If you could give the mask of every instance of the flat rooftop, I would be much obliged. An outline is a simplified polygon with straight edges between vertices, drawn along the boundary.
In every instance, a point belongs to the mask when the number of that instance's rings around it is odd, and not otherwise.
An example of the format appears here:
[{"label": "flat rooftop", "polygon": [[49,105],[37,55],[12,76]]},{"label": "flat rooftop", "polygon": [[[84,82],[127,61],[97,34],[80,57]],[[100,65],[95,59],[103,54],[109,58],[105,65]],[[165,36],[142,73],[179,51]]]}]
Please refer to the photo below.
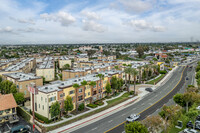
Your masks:
[{"label": "flat rooftop", "polygon": [[43,69],[54,68],[54,62],[50,60],[46,61],[45,61],[38,65],[39,70],[40,69]]},{"label": "flat rooftop", "polygon": [[[38,87],[38,90],[45,93],[50,93],[55,91],[59,91],[63,90],[60,88],[64,88],[70,86],[71,86],[76,83],[80,85],[81,85],[81,82],[85,80],[86,81],[88,82],[93,81],[97,81],[101,79],[98,77],[97,76],[97,72],[96,74],[92,74],[88,75],[78,78],[73,78],[66,81],[55,81],[47,85],[40,87]],[[112,70],[114,71],[103,72],[99,72],[102,74],[106,77],[112,77],[112,75],[117,73],[121,73],[123,71],[118,71]]]},{"label": "flat rooftop", "polygon": [[21,69],[26,66],[26,64],[34,59],[35,58],[28,58],[26,59],[25,59],[17,63],[6,68],[5,71],[17,71]]},{"label": "flat rooftop", "polygon": [[24,81],[38,79],[42,77],[35,76],[33,73],[25,74],[27,73],[17,72],[15,73],[2,74],[4,75],[14,79],[18,81]]},{"label": "flat rooftop", "polygon": [[65,56],[62,56],[58,59],[63,60],[71,60],[69,58]]}]

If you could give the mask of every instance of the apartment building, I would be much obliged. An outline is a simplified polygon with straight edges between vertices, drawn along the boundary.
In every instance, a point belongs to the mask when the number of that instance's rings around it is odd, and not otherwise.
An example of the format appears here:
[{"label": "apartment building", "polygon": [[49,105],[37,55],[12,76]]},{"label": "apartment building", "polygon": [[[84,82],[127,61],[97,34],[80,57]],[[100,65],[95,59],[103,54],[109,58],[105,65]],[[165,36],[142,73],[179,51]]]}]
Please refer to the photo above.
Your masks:
[{"label": "apartment building", "polygon": [[13,96],[13,94],[9,94],[3,95],[0,94],[0,125],[6,122],[13,123],[18,122],[19,120],[18,116],[17,115],[17,111],[16,109],[17,105],[15,100]]},{"label": "apartment building", "polygon": [[4,69],[14,64],[15,62],[16,64],[19,60],[20,59],[13,58],[12,59],[8,59],[0,60],[0,70]]},{"label": "apartment building", "polygon": [[81,68],[94,66],[99,65],[103,64],[102,63],[95,61],[77,61],[76,63],[75,61],[73,67],[76,68]]},{"label": "apartment building", "polygon": [[[110,71],[106,72],[101,72],[99,73],[104,74],[104,80],[100,80],[100,78],[96,76],[98,75],[96,74],[92,74],[84,76],[83,77],[70,79],[66,81],[58,81],[52,82],[48,85],[42,86],[43,87],[38,87],[38,93],[35,97],[35,111],[40,114],[48,118],[49,119],[51,119],[50,110],[52,104],[57,101],[59,102],[61,106],[61,110],[63,110],[64,105],[64,101],[68,95],[72,97],[72,101],[74,105],[74,109],[76,109],[76,98],[77,100],[77,104],[83,103],[85,94],[85,97],[86,104],[91,103],[101,98],[101,88],[103,97],[106,95],[105,90],[106,83],[111,81],[112,76],[115,76],[121,78],[121,71]],[[84,80],[88,82],[95,81],[96,83],[97,84],[93,87],[88,85],[86,85],[85,93],[84,95],[84,86],[81,85],[81,82],[84,81]],[[72,87],[74,86],[72,85],[76,83],[80,85],[80,87],[76,89]]]},{"label": "apartment building", "polygon": [[75,62],[80,61],[89,61],[89,57],[86,55],[78,55],[74,57],[74,60]]},{"label": "apartment building", "polygon": [[42,60],[44,61],[38,65],[37,66],[36,71],[36,75],[39,76],[44,77],[45,79],[45,81],[53,81],[55,77],[55,68],[54,59],[51,57],[46,57]]},{"label": "apartment building", "polygon": [[0,70],[0,75],[8,73],[19,72],[29,73],[35,69],[36,65],[36,59],[34,58],[28,58],[21,60],[21,61],[14,64],[2,70]]},{"label": "apartment building", "polygon": [[121,64],[115,63],[106,63],[106,64],[94,66],[87,67],[81,68],[75,68],[71,70],[63,70],[62,73],[62,79],[63,81],[67,80],[71,78],[75,78],[85,76],[89,74],[92,74],[98,72],[103,72],[113,70],[115,66],[119,66]]},{"label": "apartment building", "polygon": [[36,86],[43,86],[43,79],[40,77],[38,77],[31,73],[27,74],[22,72],[18,72],[14,73],[9,73],[1,75],[3,76],[3,79],[11,81],[15,84],[16,84],[16,86],[19,92],[20,92],[24,93],[24,97],[27,99],[30,99],[30,94],[28,90],[28,85],[29,87],[30,83],[35,83]]},{"label": "apartment building", "polygon": [[71,66],[72,65],[71,60],[67,57],[65,56],[61,56],[58,61],[59,67],[61,70],[65,64],[69,64]]},{"label": "apartment building", "polygon": [[114,55],[104,56],[106,55],[102,56],[103,55],[97,57],[99,58],[96,59],[100,59],[103,60],[101,59],[110,60],[116,60],[116,56]]}]

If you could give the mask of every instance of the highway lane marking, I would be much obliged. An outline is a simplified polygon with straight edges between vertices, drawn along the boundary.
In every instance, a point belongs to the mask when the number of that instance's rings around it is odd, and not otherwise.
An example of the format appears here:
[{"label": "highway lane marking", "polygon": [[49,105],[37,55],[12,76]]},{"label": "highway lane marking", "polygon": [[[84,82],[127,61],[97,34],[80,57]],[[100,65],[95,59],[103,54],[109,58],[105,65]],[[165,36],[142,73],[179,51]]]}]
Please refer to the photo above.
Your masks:
[{"label": "highway lane marking", "polygon": [[[154,105],[160,101],[168,95],[177,87],[181,80],[183,76],[183,73],[186,67],[186,65],[182,71],[181,77],[179,81],[174,88],[163,97],[156,102],[150,106],[148,107],[144,110],[137,114],[141,114],[142,113]],[[105,133],[106,133],[121,125],[125,123],[127,121],[125,121],[112,128],[104,132]]]},{"label": "highway lane marking", "polygon": [[97,129],[97,127],[90,130],[92,130],[92,131]]},{"label": "highway lane marking", "polygon": [[120,115],[123,116],[127,114],[125,114]]},{"label": "highway lane marking", "polygon": [[136,108],[133,108],[135,109],[132,109],[133,112]]},{"label": "highway lane marking", "polygon": [[110,123],[114,120],[110,120],[110,121],[107,122]]}]

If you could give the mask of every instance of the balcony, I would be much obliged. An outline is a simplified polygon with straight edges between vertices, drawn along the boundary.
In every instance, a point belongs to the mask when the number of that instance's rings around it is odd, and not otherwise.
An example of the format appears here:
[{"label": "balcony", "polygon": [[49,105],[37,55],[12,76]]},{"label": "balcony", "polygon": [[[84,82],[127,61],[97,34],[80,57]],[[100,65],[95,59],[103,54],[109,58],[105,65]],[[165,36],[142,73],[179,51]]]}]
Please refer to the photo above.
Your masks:
[{"label": "balcony", "polygon": [[9,123],[11,124],[19,121],[19,117],[16,115],[12,116],[10,116],[9,119]]}]

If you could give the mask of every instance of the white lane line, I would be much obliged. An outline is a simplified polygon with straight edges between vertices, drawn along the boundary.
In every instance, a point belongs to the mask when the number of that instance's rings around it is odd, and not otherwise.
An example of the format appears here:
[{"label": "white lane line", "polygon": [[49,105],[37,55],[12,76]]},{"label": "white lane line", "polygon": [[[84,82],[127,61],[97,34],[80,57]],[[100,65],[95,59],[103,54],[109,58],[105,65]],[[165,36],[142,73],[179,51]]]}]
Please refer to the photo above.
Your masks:
[{"label": "white lane line", "polygon": [[114,120],[110,120],[110,121],[107,122],[110,123]]},{"label": "white lane line", "polygon": [[98,127],[94,128],[91,130],[96,130],[97,128]]},{"label": "white lane line", "polygon": [[123,116],[127,114],[125,114],[120,115]]},{"label": "white lane line", "polygon": [[132,111],[133,111],[137,108],[133,108]]},{"label": "white lane line", "polygon": [[140,104],[143,106],[144,104],[145,103]]}]

